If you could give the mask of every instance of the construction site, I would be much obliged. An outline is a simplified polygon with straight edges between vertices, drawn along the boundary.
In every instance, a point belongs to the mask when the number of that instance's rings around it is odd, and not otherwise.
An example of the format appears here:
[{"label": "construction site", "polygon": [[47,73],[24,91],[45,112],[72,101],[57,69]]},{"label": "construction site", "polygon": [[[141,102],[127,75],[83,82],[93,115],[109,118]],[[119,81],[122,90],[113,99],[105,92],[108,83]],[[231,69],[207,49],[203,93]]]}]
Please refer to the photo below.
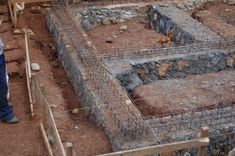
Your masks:
[{"label": "construction site", "polygon": [[96,0],[92,1],[72,0],[7,0],[0,3],[0,37],[3,41],[5,58],[9,77],[10,102],[20,122],[14,125],[0,124],[0,156],[91,156],[95,155],[104,156],[235,156],[235,0]]}]

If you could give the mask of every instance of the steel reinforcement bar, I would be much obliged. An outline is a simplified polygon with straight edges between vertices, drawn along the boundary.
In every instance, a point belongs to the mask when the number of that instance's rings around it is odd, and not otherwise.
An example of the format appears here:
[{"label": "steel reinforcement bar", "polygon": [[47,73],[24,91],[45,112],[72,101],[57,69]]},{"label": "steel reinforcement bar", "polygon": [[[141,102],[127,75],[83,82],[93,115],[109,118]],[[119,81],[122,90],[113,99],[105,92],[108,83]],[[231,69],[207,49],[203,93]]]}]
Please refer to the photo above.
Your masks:
[{"label": "steel reinforcement bar", "polygon": [[[133,137],[143,134],[147,130],[149,130],[149,126],[147,129],[141,116],[133,105],[129,105],[125,102],[128,98],[121,94],[120,88],[115,82],[111,80],[110,76],[105,69],[101,63],[101,58],[98,54],[97,50],[87,41],[85,33],[81,29],[73,18],[72,12],[69,7],[64,2],[53,1],[55,13],[61,24],[65,33],[68,36],[74,50],[78,52],[78,56],[81,62],[84,66],[88,75],[88,79],[92,84],[94,89],[101,99],[101,103],[106,105],[110,112],[110,118],[107,120],[112,120],[118,126],[119,130],[123,135],[127,135]],[[92,57],[86,57],[88,56],[94,56]]]},{"label": "steel reinforcement bar", "polygon": [[103,50],[99,51],[103,58],[109,60],[117,59],[134,58],[148,58],[152,57],[163,56],[179,54],[187,54],[185,55],[195,54],[208,51],[214,52],[223,50],[226,51],[231,52],[232,50],[235,51],[235,41],[233,40],[216,40],[218,41],[204,42],[200,42],[194,41],[193,43],[185,45],[178,45],[177,47],[157,48],[153,46],[154,47],[131,48],[125,47],[127,48],[119,48]]},{"label": "steel reinforcement bar", "polygon": [[[113,120],[112,122],[118,126],[119,130],[123,135],[127,136],[135,137],[139,135],[143,135],[146,129],[150,129],[154,134],[156,138],[156,142],[161,142],[158,136],[161,130],[159,130],[160,128],[156,126],[157,120],[150,120],[144,121],[138,110],[134,106],[127,103],[127,97],[120,93],[120,88],[119,84],[112,80],[111,81],[111,77],[101,62],[103,58],[107,59],[111,59],[131,57],[144,57],[163,56],[175,54],[192,54],[204,51],[208,51],[223,50],[230,51],[235,49],[235,41],[219,41],[194,43],[177,47],[148,49],[117,49],[113,51],[109,51],[101,52],[96,49],[89,40],[86,34],[83,29],[79,25],[79,21],[73,17],[71,8],[68,6],[66,2],[53,0],[53,4],[55,13],[63,30],[69,39],[73,50],[78,52],[78,56],[87,73],[87,80],[91,83],[94,90],[99,96],[101,100],[101,103],[106,105],[106,107],[110,112],[110,118],[106,120]],[[177,119],[177,123],[173,122],[165,126],[171,126],[177,124],[182,119]],[[160,125],[160,127],[164,127],[164,125]]]},{"label": "steel reinforcement bar", "polygon": [[231,104],[230,106],[218,107],[210,109],[206,109],[199,111],[191,111],[182,113],[174,114],[162,117],[158,116],[155,116],[150,119],[144,120],[149,124],[150,124],[158,134],[164,133],[168,133],[172,132],[176,133],[183,130],[187,130],[191,129],[192,130],[198,129],[203,126],[208,126],[211,128],[216,128],[217,126],[221,126],[221,124],[225,124],[234,123],[235,121],[235,105]]}]

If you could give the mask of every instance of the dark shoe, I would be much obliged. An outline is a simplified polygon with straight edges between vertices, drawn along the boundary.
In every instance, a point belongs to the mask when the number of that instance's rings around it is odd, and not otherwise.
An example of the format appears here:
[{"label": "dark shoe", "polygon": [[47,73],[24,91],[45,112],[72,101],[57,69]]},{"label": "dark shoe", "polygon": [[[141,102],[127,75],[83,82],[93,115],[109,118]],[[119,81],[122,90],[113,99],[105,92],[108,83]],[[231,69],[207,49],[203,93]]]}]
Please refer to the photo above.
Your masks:
[{"label": "dark shoe", "polygon": [[10,124],[15,124],[19,122],[19,120],[14,116],[13,118],[7,121],[4,121],[5,123]]}]

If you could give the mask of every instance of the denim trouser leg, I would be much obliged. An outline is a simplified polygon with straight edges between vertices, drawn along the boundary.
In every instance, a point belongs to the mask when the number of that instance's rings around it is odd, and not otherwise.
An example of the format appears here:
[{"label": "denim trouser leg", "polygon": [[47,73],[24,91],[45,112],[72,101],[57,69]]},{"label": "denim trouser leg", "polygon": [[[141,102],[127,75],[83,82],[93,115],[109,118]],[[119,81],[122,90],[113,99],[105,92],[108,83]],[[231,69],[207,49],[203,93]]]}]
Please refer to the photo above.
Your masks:
[{"label": "denim trouser leg", "polygon": [[3,65],[0,65],[0,119],[3,120],[7,120],[5,121],[12,119],[13,117],[12,107],[10,106],[9,106],[7,98],[8,89],[6,77],[6,71],[5,64],[1,64]]}]

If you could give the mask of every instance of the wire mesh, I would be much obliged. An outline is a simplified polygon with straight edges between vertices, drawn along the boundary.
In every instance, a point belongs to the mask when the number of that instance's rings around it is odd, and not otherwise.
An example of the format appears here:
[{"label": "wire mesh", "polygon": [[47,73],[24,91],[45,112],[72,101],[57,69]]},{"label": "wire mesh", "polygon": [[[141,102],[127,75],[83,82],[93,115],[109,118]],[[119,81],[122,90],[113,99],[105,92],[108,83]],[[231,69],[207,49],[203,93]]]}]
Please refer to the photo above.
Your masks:
[{"label": "wire mesh", "polygon": [[[204,110],[198,111],[181,112],[177,114],[171,114],[163,117],[156,116],[153,118],[144,120],[143,117],[136,107],[127,103],[128,97],[122,93],[123,91],[119,86],[119,84],[111,79],[112,75],[109,73],[101,62],[104,59],[136,58],[141,57],[148,58],[146,57],[163,56],[177,54],[185,54],[189,55],[204,52],[222,50],[230,52],[234,49],[235,42],[230,40],[215,40],[211,39],[206,42],[195,42],[188,44],[175,47],[163,48],[150,47],[144,48],[133,48],[129,47],[99,51],[92,45],[83,29],[80,27],[78,19],[75,19],[72,13],[72,10],[67,2],[55,0],[53,1],[54,12],[57,17],[53,17],[58,21],[58,25],[63,28],[63,32],[67,37],[69,41],[70,47],[73,51],[76,51],[81,62],[85,68],[87,81],[92,84],[93,91],[100,97],[100,103],[87,109],[97,109],[106,115],[105,122],[102,124],[110,124],[114,125],[113,133],[109,135],[112,138],[114,134],[120,133],[125,136],[129,136],[133,138],[144,135],[149,129],[154,134],[156,143],[163,143],[159,137],[162,132],[166,132],[179,131],[189,129],[196,129],[208,124],[212,126],[220,125],[222,123],[234,122],[234,103],[232,106],[215,108],[215,106],[211,112],[209,108]],[[213,112],[219,112],[224,111],[228,108],[231,109],[224,114],[223,113],[211,114]],[[163,120],[168,121],[164,124]],[[65,112],[56,112],[60,114]],[[80,109],[86,109],[85,107]],[[216,121],[217,123],[212,123]]]}]

